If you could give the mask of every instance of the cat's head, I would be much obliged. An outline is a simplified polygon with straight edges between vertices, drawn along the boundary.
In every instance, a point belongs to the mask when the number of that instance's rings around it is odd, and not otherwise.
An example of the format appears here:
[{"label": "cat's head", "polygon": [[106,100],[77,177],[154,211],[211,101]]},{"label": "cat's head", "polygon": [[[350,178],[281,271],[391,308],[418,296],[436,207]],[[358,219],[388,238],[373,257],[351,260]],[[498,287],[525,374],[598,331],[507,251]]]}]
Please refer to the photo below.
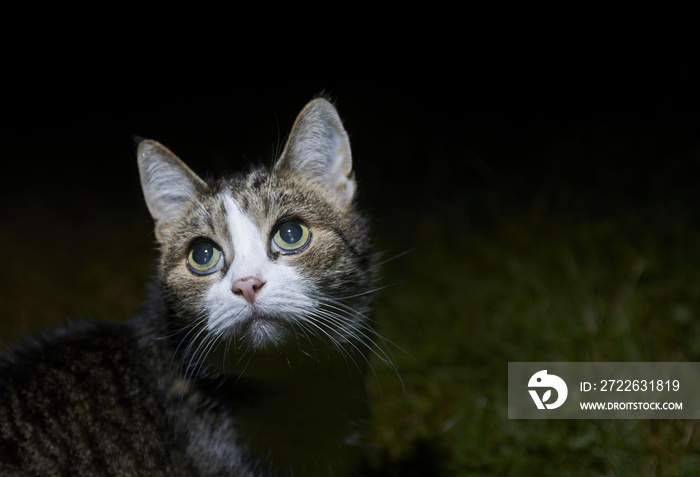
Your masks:
[{"label": "cat's head", "polygon": [[356,348],[358,340],[366,343],[369,332],[366,316],[373,278],[371,246],[366,222],[353,206],[356,186],[348,137],[334,107],[324,99],[316,99],[308,104],[298,116],[282,154],[272,169],[257,168],[245,174],[206,183],[162,144],[147,139],[138,145],[138,161],[146,203],[155,221],[155,233],[161,249],[159,277],[166,305],[175,319],[185,346],[195,355],[225,346],[231,353],[272,351],[292,346],[306,353],[318,353],[320,348]]}]

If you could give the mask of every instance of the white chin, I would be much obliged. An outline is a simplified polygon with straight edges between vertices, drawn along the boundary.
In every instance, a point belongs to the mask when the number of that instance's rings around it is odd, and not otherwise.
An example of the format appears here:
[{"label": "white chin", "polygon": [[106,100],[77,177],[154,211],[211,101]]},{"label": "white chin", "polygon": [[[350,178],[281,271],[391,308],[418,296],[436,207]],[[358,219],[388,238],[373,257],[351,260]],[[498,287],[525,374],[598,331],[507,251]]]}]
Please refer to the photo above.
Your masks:
[{"label": "white chin", "polygon": [[257,316],[253,316],[245,320],[241,325],[237,334],[241,343],[245,343],[257,350],[263,350],[270,347],[278,347],[284,344],[287,333],[286,327],[278,319]]}]

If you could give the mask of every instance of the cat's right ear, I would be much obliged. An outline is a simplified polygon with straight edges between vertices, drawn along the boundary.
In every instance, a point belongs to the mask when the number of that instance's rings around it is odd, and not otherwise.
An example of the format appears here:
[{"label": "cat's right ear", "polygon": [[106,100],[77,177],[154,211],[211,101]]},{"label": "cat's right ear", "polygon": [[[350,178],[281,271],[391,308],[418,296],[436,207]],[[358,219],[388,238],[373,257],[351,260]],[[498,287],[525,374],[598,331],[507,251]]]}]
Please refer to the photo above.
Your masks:
[{"label": "cat's right ear", "polygon": [[276,170],[289,169],[323,185],[341,204],[346,206],[350,204],[355,193],[356,185],[352,164],[352,159],[349,139],[335,108],[330,102],[322,98],[318,98],[308,103],[298,115],[284,149],[275,167]]},{"label": "cat's right ear", "polygon": [[156,141],[144,140],[139,143],[137,153],[141,183],[147,207],[155,222],[155,230],[156,238],[160,241],[163,237],[163,233],[175,220],[182,212],[185,207],[196,195],[207,187],[206,183],[195,174],[191,169],[166,147]]}]

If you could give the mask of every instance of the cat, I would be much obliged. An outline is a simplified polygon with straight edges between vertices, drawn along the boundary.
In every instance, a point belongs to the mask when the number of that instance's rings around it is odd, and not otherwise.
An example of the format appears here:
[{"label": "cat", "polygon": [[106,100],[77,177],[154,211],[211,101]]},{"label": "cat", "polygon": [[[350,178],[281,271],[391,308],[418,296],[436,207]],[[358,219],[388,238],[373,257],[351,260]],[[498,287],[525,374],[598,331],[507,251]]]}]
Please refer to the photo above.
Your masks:
[{"label": "cat", "polygon": [[368,319],[378,266],[370,235],[368,219],[355,208],[356,185],[349,140],[334,105],[322,96],[308,103],[298,115],[280,157],[272,168],[252,167],[248,173],[205,182],[167,148],[151,139],[139,142],[137,150],[139,172],[146,205],[153,218],[159,251],[157,277],[140,314],[120,323],[83,322],[48,331],[11,348],[0,360],[0,475],[112,475],[215,476],[352,475],[369,425],[364,379],[371,353],[384,357],[376,348],[381,339]]}]

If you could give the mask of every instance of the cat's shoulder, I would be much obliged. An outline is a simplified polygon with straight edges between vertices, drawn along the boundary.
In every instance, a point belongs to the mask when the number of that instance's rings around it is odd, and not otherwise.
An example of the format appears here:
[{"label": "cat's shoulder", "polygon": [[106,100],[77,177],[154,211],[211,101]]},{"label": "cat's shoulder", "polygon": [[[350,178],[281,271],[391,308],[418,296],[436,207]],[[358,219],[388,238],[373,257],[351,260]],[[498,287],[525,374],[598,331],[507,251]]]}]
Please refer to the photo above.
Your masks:
[{"label": "cat's shoulder", "polygon": [[120,322],[79,321],[41,332],[26,339],[22,343],[12,344],[0,353],[0,387],[10,382],[17,384],[38,377],[43,378],[50,377],[54,373],[88,374],[101,366],[116,370],[120,368],[132,367],[131,363],[136,359],[135,355],[139,354],[138,340],[134,340],[139,333],[139,327],[131,320]]}]

